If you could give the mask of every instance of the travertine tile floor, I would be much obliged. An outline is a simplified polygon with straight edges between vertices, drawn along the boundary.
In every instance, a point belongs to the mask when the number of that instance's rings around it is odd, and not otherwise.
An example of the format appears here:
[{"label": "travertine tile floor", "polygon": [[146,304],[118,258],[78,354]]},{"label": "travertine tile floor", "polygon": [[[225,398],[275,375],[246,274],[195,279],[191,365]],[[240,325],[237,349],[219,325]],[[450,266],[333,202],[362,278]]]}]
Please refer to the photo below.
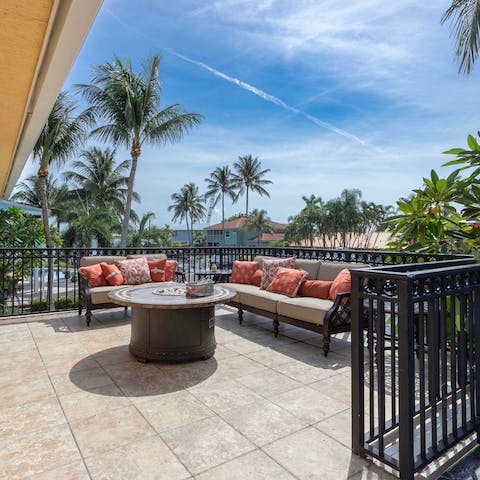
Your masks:
[{"label": "travertine tile floor", "polygon": [[243,327],[238,325],[235,312],[226,306],[217,309],[216,334],[218,345],[215,357],[205,361],[177,365],[141,364],[127,352],[130,333],[129,317],[122,310],[96,313],[90,329],[73,312],[62,316],[47,315],[24,323],[0,322],[0,478],[65,479],[202,479],[254,480],[259,479],[356,479],[391,479],[389,475],[352,454],[350,448],[350,344],[341,337],[334,339],[329,357],[323,357],[318,335],[291,327],[282,329],[279,338],[274,338],[269,320],[246,313]]}]

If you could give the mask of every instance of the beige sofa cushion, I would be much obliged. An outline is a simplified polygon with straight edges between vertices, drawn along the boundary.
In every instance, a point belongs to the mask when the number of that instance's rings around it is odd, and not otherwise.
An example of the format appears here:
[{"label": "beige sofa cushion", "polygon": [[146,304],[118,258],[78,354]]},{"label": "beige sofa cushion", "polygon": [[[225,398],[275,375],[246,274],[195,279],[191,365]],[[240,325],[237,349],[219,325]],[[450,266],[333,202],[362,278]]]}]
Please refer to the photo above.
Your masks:
[{"label": "beige sofa cushion", "polygon": [[317,260],[304,259],[300,259],[296,258],[296,264],[295,268],[306,271],[307,275],[306,280],[312,280],[317,279],[318,272],[322,262]]},{"label": "beige sofa cushion", "polygon": [[87,257],[82,257],[80,260],[80,265],[81,267],[94,265],[94,264],[98,264],[104,262],[108,264],[112,264],[117,260],[124,260],[127,258],[124,256],[85,256]]},{"label": "beige sofa cushion", "polygon": [[244,304],[244,305],[259,309],[264,310],[271,313],[277,313],[277,304],[281,299],[289,298],[284,295],[279,294],[265,291],[266,290],[261,290],[256,286],[256,291],[252,292],[240,292],[240,303]]},{"label": "beige sofa cushion", "polygon": [[145,257],[148,260],[152,260],[157,259],[161,260],[162,259],[167,259],[167,255],[162,253],[153,253],[151,254],[135,254],[129,255],[125,258],[129,259],[133,259]]},{"label": "beige sofa cushion", "polygon": [[322,262],[317,275],[317,279],[324,280],[333,281],[340,272],[341,270],[346,269],[350,270],[370,267],[366,264],[343,262]]},{"label": "beige sofa cushion", "polygon": [[241,303],[241,294],[246,292],[247,293],[253,293],[257,291],[259,291],[259,287],[253,285],[233,283],[220,283],[217,285],[222,286],[228,288],[236,292],[236,296],[231,300],[238,303]]},{"label": "beige sofa cushion", "polygon": [[332,306],[334,302],[327,300],[308,297],[302,297],[288,298],[284,297],[278,302],[277,309],[278,314],[283,316],[305,321],[306,322],[318,325],[323,325],[325,315]]},{"label": "beige sofa cushion", "polygon": [[91,300],[92,304],[113,303],[112,300],[108,297],[108,293],[117,290],[117,289],[125,287],[125,285],[121,285],[119,286],[105,286],[95,287],[90,289],[91,296]]}]

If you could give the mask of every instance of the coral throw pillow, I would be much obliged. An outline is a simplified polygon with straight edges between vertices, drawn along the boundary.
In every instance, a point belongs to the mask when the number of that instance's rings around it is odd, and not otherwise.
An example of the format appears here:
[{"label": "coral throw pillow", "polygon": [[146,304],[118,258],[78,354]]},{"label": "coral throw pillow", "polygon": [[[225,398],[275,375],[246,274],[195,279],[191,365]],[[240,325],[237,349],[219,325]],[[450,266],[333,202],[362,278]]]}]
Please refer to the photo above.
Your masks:
[{"label": "coral throw pillow", "polygon": [[165,267],[165,281],[170,282],[174,281],[176,272],[177,272],[177,268],[178,264],[175,260],[166,260]]},{"label": "coral throw pillow", "polygon": [[296,261],[295,257],[289,257],[291,258],[268,260],[264,260],[262,269],[263,273],[260,286],[260,290],[261,289],[265,291],[274,278],[278,268],[281,267],[287,268],[294,269]]},{"label": "coral throw pillow", "polygon": [[160,259],[158,260],[147,260],[148,265],[150,270],[150,277],[153,282],[165,282],[165,271],[166,259]]},{"label": "coral throw pillow", "polygon": [[301,284],[305,279],[308,274],[306,271],[298,269],[294,269],[279,267],[274,278],[266,290],[270,292],[280,293],[291,297],[295,297],[299,289]]},{"label": "coral throw pillow", "polygon": [[232,273],[230,281],[231,283],[246,284],[250,284],[251,279],[254,274],[258,268],[258,263],[251,261],[234,261],[233,266]]},{"label": "coral throw pillow", "polygon": [[257,269],[255,273],[253,275],[250,280],[250,284],[255,286],[260,287],[261,282],[263,274],[262,270],[258,269]]},{"label": "coral throw pillow", "polygon": [[351,275],[349,269],[343,269],[337,276],[334,280],[329,292],[329,300],[335,300],[339,293],[345,293],[351,291]]},{"label": "coral throw pillow", "polygon": [[118,286],[124,284],[124,279],[122,274],[116,265],[104,263],[100,263],[103,275],[109,285],[114,286]]},{"label": "coral throw pillow", "polygon": [[108,285],[108,284],[103,274],[102,269],[100,264],[94,264],[94,265],[82,267],[78,269],[80,273],[87,278],[88,283],[91,288]]},{"label": "coral throw pillow", "polygon": [[130,285],[136,285],[151,282],[150,271],[147,261],[145,257],[140,258],[115,261],[115,264],[118,268],[122,274],[124,278],[124,283]]},{"label": "coral throw pillow", "polygon": [[329,299],[329,292],[333,281],[313,280],[305,280],[301,285],[298,292],[298,295],[304,297],[311,297],[323,299]]}]

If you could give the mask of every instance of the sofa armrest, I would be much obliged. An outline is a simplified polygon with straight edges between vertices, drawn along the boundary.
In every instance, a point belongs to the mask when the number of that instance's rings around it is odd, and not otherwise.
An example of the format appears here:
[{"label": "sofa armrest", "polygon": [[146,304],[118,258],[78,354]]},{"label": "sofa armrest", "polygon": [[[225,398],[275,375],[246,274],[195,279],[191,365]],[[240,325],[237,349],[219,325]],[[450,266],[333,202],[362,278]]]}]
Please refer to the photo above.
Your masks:
[{"label": "sofa armrest", "polygon": [[175,281],[180,282],[185,282],[186,276],[185,272],[181,271],[176,271],[175,274]]},{"label": "sofa armrest", "polygon": [[325,316],[325,321],[330,323],[333,326],[343,325],[347,325],[351,323],[350,291],[343,293],[339,293],[336,297],[334,303]]},{"label": "sofa armrest", "polygon": [[79,297],[79,303],[86,307],[90,305],[91,303],[91,294],[89,285],[88,280],[82,273],[78,272]]}]

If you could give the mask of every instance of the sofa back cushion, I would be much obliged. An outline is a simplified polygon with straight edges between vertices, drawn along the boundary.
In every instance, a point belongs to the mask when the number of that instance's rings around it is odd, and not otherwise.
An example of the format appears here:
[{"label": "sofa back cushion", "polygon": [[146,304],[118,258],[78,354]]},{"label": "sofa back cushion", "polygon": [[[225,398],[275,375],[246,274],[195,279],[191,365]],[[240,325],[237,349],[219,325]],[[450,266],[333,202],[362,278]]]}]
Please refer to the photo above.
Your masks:
[{"label": "sofa back cushion", "polygon": [[318,260],[302,259],[297,258],[295,268],[303,270],[307,272],[307,280],[313,280],[317,279],[318,272],[322,262]]},{"label": "sofa back cushion", "polygon": [[115,264],[108,264],[104,262],[100,264],[101,266],[102,272],[108,285],[113,286],[118,286],[124,284],[124,279],[122,274],[118,268]]},{"label": "sofa back cushion", "polygon": [[85,256],[87,257],[82,257],[80,260],[80,267],[90,266],[96,264],[105,263],[109,264],[113,264],[118,260],[124,260],[127,258],[124,256]]},{"label": "sofa back cushion", "polygon": [[232,271],[231,280],[232,283],[250,284],[251,279],[254,274],[258,268],[258,262],[243,261],[239,261],[235,260],[233,263],[233,267]]},{"label": "sofa back cushion", "polygon": [[166,254],[160,253],[152,253],[148,254],[132,254],[127,256],[126,258],[128,259],[145,258],[148,260],[158,260],[165,259],[167,258]]},{"label": "sofa back cushion", "polygon": [[280,267],[278,267],[274,278],[268,286],[266,290],[270,292],[283,294],[292,297],[296,296],[300,286],[307,276],[307,272],[303,270]]},{"label": "sofa back cushion", "polygon": [[108,285],[108,284],[105,278],[100,264],[96,263],[88,266],[83,266],[79,269],[79,273],[84,276],[87,280],[90,287],[91,288]]},{"label": "sofa back cushion", "polygon": [[301,285],[298,292],[298,296],[307,297],[311,297],[323,299],[328,299],[329,295],[330,289],[334,281],[314,280],[305,280]]},{"label": "sofa back cushion", "polygon": [[129,259],[114,262],[117,267],[118,267],[124,278],[124,283],[130,285],[136,285],[151,282],[150,271],[146,258],[142,257],[143,258]]},{"label": "sofa back cushion", "polygon": [[345,269],[351,270],[354,269],[365,268],[369,266],[365,264],[356,263],[342,262],[322,262],[317,275],[317,279],[324,280],[333,281],[342,270]]}]

